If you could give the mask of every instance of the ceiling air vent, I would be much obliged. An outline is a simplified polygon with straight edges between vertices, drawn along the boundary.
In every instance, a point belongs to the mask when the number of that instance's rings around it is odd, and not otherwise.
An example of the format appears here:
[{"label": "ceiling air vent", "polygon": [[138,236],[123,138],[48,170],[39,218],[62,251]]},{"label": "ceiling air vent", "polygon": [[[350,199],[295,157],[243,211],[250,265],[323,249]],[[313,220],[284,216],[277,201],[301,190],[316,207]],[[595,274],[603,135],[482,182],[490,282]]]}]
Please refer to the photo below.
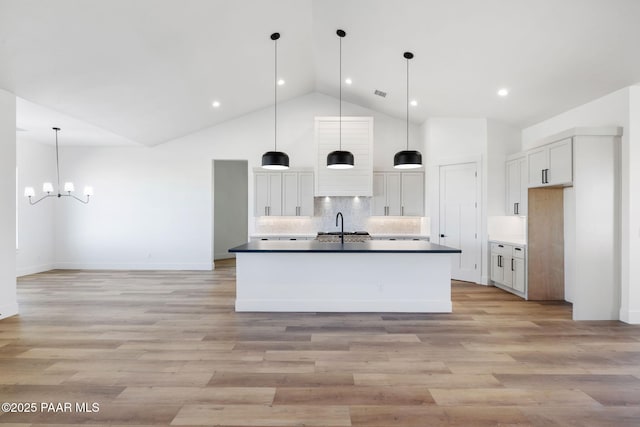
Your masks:
[{"label": "ceiling air vent", "polygon": [[375,90],[374,93],[376,95],[384,98],[385,96],[386,98],[387,93],[379,90]]}]

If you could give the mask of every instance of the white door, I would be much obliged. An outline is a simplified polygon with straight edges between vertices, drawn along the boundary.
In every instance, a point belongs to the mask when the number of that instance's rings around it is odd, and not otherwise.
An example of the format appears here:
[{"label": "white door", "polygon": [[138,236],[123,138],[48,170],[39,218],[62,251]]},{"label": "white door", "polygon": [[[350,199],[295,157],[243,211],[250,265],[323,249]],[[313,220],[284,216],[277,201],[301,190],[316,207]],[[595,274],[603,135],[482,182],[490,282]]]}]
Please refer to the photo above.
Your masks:
[{"label": "white door", "polygon": [[464,163],[452,165],[440,166],[440,188],[439,201],[440,207],[439,230],[439,242],[443,245],[461,249],[462,253],[454,255],[452,262],[452,278],[465,281],[480,282],[480,271],[481,249],[479,235],[477,169],[476,163]]}]

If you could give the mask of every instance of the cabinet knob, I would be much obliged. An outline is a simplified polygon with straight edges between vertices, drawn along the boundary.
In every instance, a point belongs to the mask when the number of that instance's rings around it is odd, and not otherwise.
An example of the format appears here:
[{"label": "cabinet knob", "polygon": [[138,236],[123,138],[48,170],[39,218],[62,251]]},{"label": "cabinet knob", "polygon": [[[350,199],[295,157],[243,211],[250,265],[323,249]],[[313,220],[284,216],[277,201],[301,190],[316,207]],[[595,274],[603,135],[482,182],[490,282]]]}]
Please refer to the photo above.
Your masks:
[{"label": "cabinet knob", "polygon": [[440,234],[440,237],[443,238],[448,237],[446,235],[442,234]]}]

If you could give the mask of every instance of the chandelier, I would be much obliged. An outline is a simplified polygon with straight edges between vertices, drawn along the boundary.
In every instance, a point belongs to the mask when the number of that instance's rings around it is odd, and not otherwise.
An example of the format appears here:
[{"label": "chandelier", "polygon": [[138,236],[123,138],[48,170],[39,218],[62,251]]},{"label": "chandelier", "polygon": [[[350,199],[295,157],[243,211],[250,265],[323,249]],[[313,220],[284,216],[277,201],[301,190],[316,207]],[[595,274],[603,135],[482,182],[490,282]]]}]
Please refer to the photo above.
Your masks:
[{"label": "chandelier", "polygon": [[85,200],[84,200],[72,194],[75,190],[73,182],[64,182],[64,192],[60,192],[60,177],[59,158],[58,135],[60,128],[56,127],[51,128],[55,131],[56,163],[57,179],[57,187],[55,193],[52,182],[45,182],[43,185],[43,192],[46,194],[34,202],[32,197],[35,197],[35,192],[33,187],[25,187],[24,196],[28,198],[31,205],[34,205],[47,198],[52,197],[70,197],[84,204],[88,204],[91,196],[93,195],[93,188],[89,186],[85,186],[84,191]]}]

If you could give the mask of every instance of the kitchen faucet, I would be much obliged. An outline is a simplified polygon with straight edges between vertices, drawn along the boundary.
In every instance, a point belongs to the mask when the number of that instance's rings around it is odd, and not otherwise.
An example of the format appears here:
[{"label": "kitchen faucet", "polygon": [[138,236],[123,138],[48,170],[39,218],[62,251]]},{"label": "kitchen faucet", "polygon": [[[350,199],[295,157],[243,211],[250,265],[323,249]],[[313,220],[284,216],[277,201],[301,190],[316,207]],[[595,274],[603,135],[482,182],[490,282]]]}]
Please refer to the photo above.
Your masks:
[{"label": "kitchen faucet", "polygon": [[338,212],[336,216],[336,228],[338,225],[338,218],[342,219],[341,220],[341,232],[340,236],[341,240],[341,244],[344,245],[344,218],[342,213],[340,212]]}]

